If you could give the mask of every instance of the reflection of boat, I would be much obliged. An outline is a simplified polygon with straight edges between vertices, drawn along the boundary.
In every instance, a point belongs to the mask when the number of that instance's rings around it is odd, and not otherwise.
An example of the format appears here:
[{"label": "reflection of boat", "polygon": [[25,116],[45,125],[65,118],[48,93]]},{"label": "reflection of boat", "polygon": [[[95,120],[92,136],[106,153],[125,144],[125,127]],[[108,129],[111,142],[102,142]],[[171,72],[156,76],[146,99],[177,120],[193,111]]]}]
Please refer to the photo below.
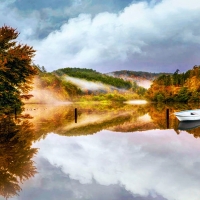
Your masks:
[{"label": "reflection of boat", "polygon": [[187,121],[200,120],[200,109],[195,109],[197,110],[188,110],[177,112],[174,113],[180,122],[181,121]]},{"label": "reflection of boat", "polygon": [[195,120],[193,121],[183,121],[179,123],[178,129],[181,130],[188,130],[196,128],[200,126],[200,120]]}]

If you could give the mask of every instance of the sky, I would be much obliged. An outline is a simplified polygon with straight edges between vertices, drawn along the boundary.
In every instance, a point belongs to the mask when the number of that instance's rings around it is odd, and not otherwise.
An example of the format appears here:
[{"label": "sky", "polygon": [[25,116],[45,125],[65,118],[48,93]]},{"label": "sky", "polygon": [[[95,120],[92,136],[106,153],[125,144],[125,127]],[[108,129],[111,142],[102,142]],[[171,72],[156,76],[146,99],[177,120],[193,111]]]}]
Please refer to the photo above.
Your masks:
[{"label": "sky", "polygon": [[88,68],[104,73],[122,70],[158,72],[175,72],[178,68],[182,73],[196,65],[200,64],[200,4],[200,0],[95,0],[10,0],[0,0],[0,26],[6,25],[17,29],[20,33],[18,40],[21,44],[27,44],[31,46],[36,50],[36,54],[33,60],[35,64],[45,67],[47,71],[51,71],[61,68],[69,67]]}]

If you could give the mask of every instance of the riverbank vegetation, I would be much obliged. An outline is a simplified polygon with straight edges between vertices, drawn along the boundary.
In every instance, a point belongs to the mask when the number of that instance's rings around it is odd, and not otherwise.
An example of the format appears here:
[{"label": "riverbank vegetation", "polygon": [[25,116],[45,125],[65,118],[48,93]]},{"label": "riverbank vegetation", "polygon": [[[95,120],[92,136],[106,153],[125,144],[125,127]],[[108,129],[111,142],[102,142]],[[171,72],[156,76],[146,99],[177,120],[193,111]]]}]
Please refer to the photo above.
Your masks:
[{"label": "riverbank vegetation", "polygon": [[170,75],[162,75],[158,77],[158,78],[154,80],[151,86],[148,90],[146,94],[146,97],[152,101],[161,102],[198,102],[200,99],[200,66],[195,65],[192,69],[187,71],[184,73],[179,73],[178,69],[174,74]]}]

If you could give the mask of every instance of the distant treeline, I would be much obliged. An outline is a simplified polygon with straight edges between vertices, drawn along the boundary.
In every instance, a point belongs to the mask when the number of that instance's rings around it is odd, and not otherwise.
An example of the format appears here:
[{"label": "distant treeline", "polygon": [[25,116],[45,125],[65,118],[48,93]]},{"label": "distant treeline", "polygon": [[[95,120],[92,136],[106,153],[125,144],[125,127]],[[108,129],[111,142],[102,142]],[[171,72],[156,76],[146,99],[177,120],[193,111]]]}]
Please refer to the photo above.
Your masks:
[{"label": "distant treeline", "polygon": [[200,66],[195,65],[192,69],[184,73],[179,73],[179,70],[176,70],[174,74],[170,75],[163,74],[154,80],[153,83],[146,93],[146,97],[150,99],[151,100],[161,102],[171,101],[184,102],[192,102],[199,101],[200,99]]},{"label": "distant treeline", "polygon": [[153,80],[158,77],[162,75],[170,75],[170,73],[153,73],[149,72],[137,71],[122,70],[120,71],[115,71],[110,73],[113,74],[113,75],[118,77],[122,76],[134,78],[135,77],[144,78],[148,80]]}]

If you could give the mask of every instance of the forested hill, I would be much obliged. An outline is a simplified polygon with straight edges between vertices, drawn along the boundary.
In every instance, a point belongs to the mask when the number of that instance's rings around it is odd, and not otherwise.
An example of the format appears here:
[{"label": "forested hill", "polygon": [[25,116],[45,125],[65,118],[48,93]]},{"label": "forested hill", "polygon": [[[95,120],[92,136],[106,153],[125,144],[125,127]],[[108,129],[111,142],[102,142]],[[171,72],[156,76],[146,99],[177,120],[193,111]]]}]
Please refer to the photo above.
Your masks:
[{"label": "forested hill", "polygon": [[139,71],[134,71],[122,70],[120,71],[116,71],[108,73],[107,74],[107,75],[118,78],[121,78],[126,81],[129,81],[137,83],[137,85],[138,85],[147,89],[149,88],[153,81],[155,79],[160,76],[164,74],[166,75],[170,75],[166,73],[155,73]]},{"label": "forested hill", "polygon": [[[28,103],[48,103],[67,100],[72,101],[104,101],[108,102],[112,101],[121,102],[133,99],[143,98],[146,91],[146,89],[137,85],[135,82],[126,81],[122,79],[109,76],[95,71],[91,69],[71,68],[65,68],[56,70],[52,72],[46,72],[45,68],[37,65],[38,73],[34,80],[33,90],[31,91],[30,95],[32,95],[31,101],[27,99]],[[42,96],[38,95],[42,93]]]},{"label": "forested hill", "polygon": [[130,78],[135,79],[135,78],[142,79],[151,80],[151,81],[160,76],[164,74],[167,75],[171,75],[168,73],[153,73],[149,72],[137,71],[122,70],[120,70],[122,71],[116,71],[108,73],[106,74],[108,75],[116,77],[126,78]]},{"label": "forested hill", "polygon": [[77,78],[82,79],[84,79],[88,81],[92,81],[95,82],[95,81],[103,83],[109,85],[119,88],[124,89],[129,89],[133,86],[132,85],[129,81],[126,81],[120,78],[117,78],[106,75],[91,69],[85,69],[87,68],[82,69],[78,68],[62,68],[64,69],[59,69],[53,72],[55,74],[59,76],[67,75],[68,76]]},{"label": "forested hill", "polygon": [[150,100],[157,101],[170,101],[187,102],[191,102],[198,101],[199,103],[200,91],[200,66],[194,66],[193,69],[189,70],[184,73],[179,73],[178,69],[174,74],[170,75],[162,75],[157,78],[153,81],[153,83],[147,92],[146,95]]}]

